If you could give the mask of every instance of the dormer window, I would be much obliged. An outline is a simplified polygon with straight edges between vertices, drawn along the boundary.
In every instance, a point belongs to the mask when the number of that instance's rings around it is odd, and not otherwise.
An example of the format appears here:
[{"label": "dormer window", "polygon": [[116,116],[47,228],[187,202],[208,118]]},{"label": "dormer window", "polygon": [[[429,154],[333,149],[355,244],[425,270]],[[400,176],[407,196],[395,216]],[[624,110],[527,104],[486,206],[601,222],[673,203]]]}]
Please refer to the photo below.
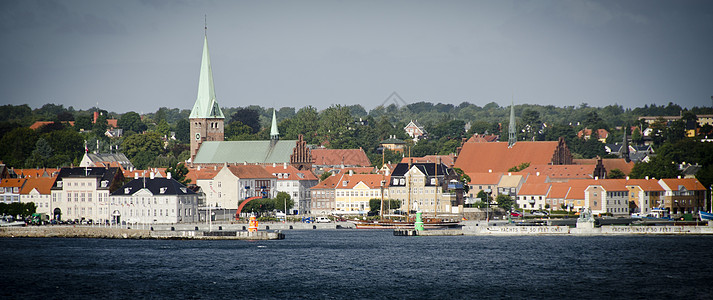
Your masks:
[{"label": "dormer window", "polygon": [[168,187],[161,187],[160,190],[160,194],[164,194],[166,192],[167,188]]},{"label": "dormer window", "polygon": [[187,193],[187,189],[185,187],[181,187],[180,189],[183,193]]},{"label": "dormer window", "polygon": [[56,183],[58,188],[59,187],[63,187],[63,181],[59,180],[61,181],[57,181]]},{"label": "dormer window", "polygon": [[104,181],[100,181],[102,182],[100,183],[102,188],[104,188],[108,187],[108,181],[106,180],[102,180]]},{"label": "dormer window", "polygon": [[126,194],[130,194],[131,188],[128,188],[128,187],[124,189],[124,193]]},{"label": "dormer window", "polygon": [[346,187],[348,183],[348,181],[344,181],[342,182],[344,187]]}]

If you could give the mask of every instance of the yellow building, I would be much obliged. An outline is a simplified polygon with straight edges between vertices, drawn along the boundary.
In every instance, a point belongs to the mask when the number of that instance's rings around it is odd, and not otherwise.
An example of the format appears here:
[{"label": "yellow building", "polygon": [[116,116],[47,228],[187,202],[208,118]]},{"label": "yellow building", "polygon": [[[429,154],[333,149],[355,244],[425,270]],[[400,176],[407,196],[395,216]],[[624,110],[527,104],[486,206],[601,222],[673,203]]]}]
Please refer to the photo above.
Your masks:
[{"label": "yellow building", "polygon": [[335,213],[345,212],[361,213],[365,213],[370,210],[369,203],[369,199],[381,199],[383,190],[383,195],[384,199],[388,199],[388,178],[380,174],[354,174],[350,171],[349,173],[343,174],[335,187]]}]

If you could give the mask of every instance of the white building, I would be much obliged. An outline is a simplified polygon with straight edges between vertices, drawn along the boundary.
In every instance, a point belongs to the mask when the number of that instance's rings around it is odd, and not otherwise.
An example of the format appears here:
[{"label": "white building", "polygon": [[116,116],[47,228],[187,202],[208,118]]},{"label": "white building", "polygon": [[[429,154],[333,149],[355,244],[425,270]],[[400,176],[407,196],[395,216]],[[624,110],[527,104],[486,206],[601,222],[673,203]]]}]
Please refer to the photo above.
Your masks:
[{"label": "white building", "polygon": [[310,188],[316,185],[320,181],[310,170],[300,170],[286,163],[282,164],[274,164],[264,167],[267,171],[277,178],[276,184],[275,188],[276,192],[286,192],[294,202],[295,206],[289,214],[310,214],[311,196]]},{"label": "white building", "polygon": [[198,195],[174,179],[170,178],[138,178],[134,179],[111,194],[109,208],[112,224],[155,224],[192,223],[198,221]]},{"label": "white building", "polygon": [[111,188],[117,188],[124,178],[122,173],[119,168],[111,168],[88,167],[84,168],[62,168],[59,173],[55,182],[51,190],[51,201],[50,208],[53,218],[67,220],[81,220],[82,218],[96,222],[105,223],[110,220],[110,208],[109,197]]},{"label": "white building", "polygon": [[237,209],[239,201],[248,198],[258,196],[274,197],[277,193],[274,188],[276,185],[277,177],[265,170],[265,168],[259,165],[231,165],[224,166],[212,180],[200,181],[197,183],[202,189],[206,196],[206,205],[212,207],[218,207],[228,209]]}]

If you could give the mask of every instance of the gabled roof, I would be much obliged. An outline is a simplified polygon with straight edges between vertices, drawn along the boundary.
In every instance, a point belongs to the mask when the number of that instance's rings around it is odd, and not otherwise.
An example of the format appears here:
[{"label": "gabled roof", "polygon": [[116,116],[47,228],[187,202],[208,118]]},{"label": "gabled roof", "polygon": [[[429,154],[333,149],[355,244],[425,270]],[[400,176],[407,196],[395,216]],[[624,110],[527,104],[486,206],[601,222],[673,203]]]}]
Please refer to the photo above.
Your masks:
[{"label": "gabled roof", "polygon": [[[592,134],[593,130],[591,129],[586,128],[581,130],[577,133],[578,138],[586,137],[590,137]],[[599,139],[603,139],[607,138],[609,133],[607,130],[603,129],[597,129],[597,135]]]},{"label": "gabled roof", "polygon": [[[30,126],[29,128],[34,130],[38,129],[43,126],[54,123],[54,121],[37,121],[31,125]],[[64,121],[60,123],[64,123],[63,124],[69,123],[69,125],[74,126],[75,122],[73,121]]]},{"label": "gabled roof", "polygon": [[658,180],[654,179],[629,179],[626,183],[627,186],[639,186],[642,190],[647,191],[665,191],[665,190],[658,182]]},{"label": "gabled roof", "polygon": [[447,155],[427,155],[423,157],[406,157],[402,158],[401,163],[408,163],[410,158],[414,163],[433,163],[440,162],[449,167],[453,167],[455,160],[455,156],[451,154]]},{"label": "gabled roof", "polygon": [[499,141],[500,137],[500,135],[490,134],[491,135],[479,134],[475,134],[466,141],[470,143],[477,142],[495,142]]},{"label": "gabled roof", "polygon": [[520,141],[509,147],[507,142],[477,143],[464,143],[454,166],[461,169],[467,173],[484,173],[490,170],[494,172],[507,172],[507,170],[522,163],[528,162],[532,165],[540,165],[547,164],[552,162],[554,153],[558,146],[558,141],[538,141],[534,142]]},{"label": "gabled roof", "polygon": [[134,179],[111,194],[112,196],[132,195],[145,188],[149,190],[154,195],[193,195],[196,193],[192,190],[187,188],[182,184],[174,179],[158,178],[151,179],[149,178],[142,178],[140,179]]},{"label": "gabled roof", "polygon": [[0,180],[0,187],[10,188],[14,188],[15,187],[20,188],[25,184],[26,180],[25,178],[4,178]]},{"label": "gabled roof", "polygon": [[593,178],[592,173],[593,175],[596,165],[531,165],[522,172],[528,172],[534,175],[538,172],[542,175],[548,176],[551,178],[568,178],[589,179]]},{"label": "gabled roof", "polygon": [[208,180],[212,179],[217,175],[220,170],[219,168],[208,167],[204,168],[189,168],[189,172],[186,176],[186,179],[191,179],[190,184],[197,184],[197,180]]},{"label": "gabled roof", "polygon": [[523,179],[523,177],[527,175],[521,172],[510,172],[506,174],[505,174],[501,177],[499,182],[498,185],[500,187],[514,187],[518,186]]},{"label": "gabled roof", "polygon": [[592,185],[598,185],[600,186],[607,191],[626,191],[628,190],[626,186],[626,179],[600,179],[602,180],[597,180],[597,183]]},{"label": "gabled roof", "polygon": [[567,182],[554,182],[556,183],[552,183],[549,191],[547,195],[547,198],[556,199],[565,199],[567,195],[571,188],[570,184]]},{"label": "gabled roof", "polygon": [[437,176],[449,175],[453,170],[448,168],[443,164],[437,164],[438,168],[436,168],[436,164],[430,163],[414,163],[409,167],[409,163],[399,163],[394,169],[391,174],[391,176],[399,177],[403,177],[410,169],[415,167],[422,173],[426,176]]},{"label": "gabled roof", "polygon": [[[371,164],[363,149],[337,149],[318,148],[310,150],[315,165],[340,166],[338,165],[351,166],[370,166]],[[294,144],[293,140],[292,144]]]},{"label": "gabled roof", "polygon": [[522,186],[518,192],[518,195],[546,195],[548,192],[550,188],[551,184],[549,183],[529,183],[525,182]]},{"label": "gabled roof", "polygon": [[[108,188],[112,186],[114,179],[120,171],[118,168],[108,168],[86,167],[77,167],[73,168],[62,168],[59,173],[56,181],[60,181],[66,178],[90,178],[88,177],[96,178],[100,181],[107,181],[108,185],[102,188]],[[123,176],[123,172],[121,175]]]},{"label": "gabled roof", "polygon": [[290,157],[296,144],[296,140],[279,140],[275,141],[263,140],[255,141],[209,141],[203,142],[193,162],[195,164],[212,164],[235,163],[281,163],[290,162]]},{"label": "gabled roof", "polygon": [[[319,180],[311,171],[307,170],[299,170],[293,166],[288,164],[283,164],[281,165],[272,165],[264,166],[265,170],[270,173],[274,176],[276,176],[278,181],[291,180]],[[279,176],[276,174],[280,174]]]},{"label": "gabled roof", "polygon": [[51,189],[55,182],[56,177],[37,177],[35,178],[27,178],[25,183],[20,192],[20,194],[29,194],[34,188],[42,195],[51,195]]},{"label": "gabled roof", "polygon": [[315,185],[310,189],[334,189],[340,180],[343,175],[333,175]]},{"label": "gabled roof", "polygon": [[484,173],[466,173],[471,179],[469,183],[471,185],[497,185],[500,181],[503,174],[502,172],[494,172],[490,173],[486,172]]},{"label": "gabled roof", "polygon": [[129,169],[134,167],[130,160],[122,153],[100,153],[96,154],[92,153],[85,153],[85,156],[96,166],[117,166],[116,163],[120,164],[124,169]]},{"label": "gabled roof", "polygon": [[[633,169],[634,163],[632,162],[627,163],[625,159],[621,158],[603,158],[602,162],[607,172],[617,169],[621,170],[624,174],[629,175],[632,169]],[[574,159],[573,162],[578,165],[597,165],[597,158],[592,159]]]},{"label": "gabled roof", "polygon": [[371,189],[376,189],[381,187],[381,181],[385,180],[384,187],[388,189],[389,178],[380,174],[354,174],[352,175],[346,174],[341,176],[335,187],[337,189],[351,189],[361,182],[363,183]]},{"label": "gabled roof", "polygon": [[189,118],[217,118],[224,119],[224,115],[217,102],[214,89],[213,77],[208,48],[207,36],[205,36],[202,57],[198,89],[197,99],[191,112]]},{"label": "gabled roof", "polygon": [[333,168],[326,168],[325,171],[331,172],[334,174],[348,174],[350,170],[351,172],[357,174],[371,174],[375,172],[375,168],[371,167],[345,167],[343,168],[339,167],[335,167]]},{"label": "gabled roof", "polygon": [[258,165],[231,165],[227,167],[230,172],[236,176],[241,179],[257,179],[276,178],[262,166]]},{"label": "gabled roof", "polygon": [[679,186],[683,186],[686,190],[690,191],[703,190],[707,189],[695,178],[685,178],[677,179],[661,179],[660,182],[662,182],[672,190],[679,190]]},{"label": "gabled roof", "polygon": [[570,200],[583,200],[584,198],[585,189],[592,184],[596,184],[596,180],[570,180],[564,184],[569,184],[570,188],[565,199]]},{"label": "gabled roof", "polygon": [[41,169],[14,169],[15,174],[19,177],[53,177],[57,175],[60,169],[52,168],[45,168]]}]

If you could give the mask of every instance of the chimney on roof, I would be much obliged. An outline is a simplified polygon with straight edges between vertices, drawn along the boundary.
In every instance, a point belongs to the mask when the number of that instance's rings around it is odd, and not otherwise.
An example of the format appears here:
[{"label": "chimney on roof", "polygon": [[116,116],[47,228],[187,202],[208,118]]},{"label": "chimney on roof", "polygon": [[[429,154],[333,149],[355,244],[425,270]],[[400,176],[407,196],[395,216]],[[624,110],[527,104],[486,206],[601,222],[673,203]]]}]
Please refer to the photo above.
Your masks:
[{"label": "chimney on roof", "polygon": [[198,172],[199,170],[200,172],[201,167],[199,164],[197,167]]},{"label": "chimney on roof", "polygon": [[171,179],[172,178],[171,173],[172,172],[167,172],[166,175],[167,179]]},{"label": "chimney on roof", "polygon": [[137,172],[135,173],[134,174],[134,179],[138,179],[138,172]]},{"label": "chimney on roof", "polygon": [[630,177],[628,176],[626,176],[626,180],[630,180]]},{"label": "chimney on roof", "polygon": [[154,179],[155,178],[155,174],[152,170],[152,172],[150,172],[150,179]]},{"label": "chimney on roof", "polygon": [[[510,172],[508,172],[508,176],[512,176],[512,173]],[[539,172],[538,175],[539,177]]]},{"label": "chimney on roof", "polygon": [[679,175],[676,177],[679,179],[681,179],[681,176]]},{"label": "chimney on roof", "polygon": [[283,169],[287,169],[287,165],[288,165],[285,161],[283,164]]},{"label": "chimney on roof", "polygon": [[649,176],[645,176],[645,179],[648,180],[649,180]]},{"label": "chimney on roof", "polygon": [[273,162],[272,167],[276,167],[276,163]]},{"label": "chimney on roof", "polygon": [[597,180],[600,178],[597,176],[596,175],[594,179]]},{"label": "chimney on roof", "polygon": [[353,174],[353,170],[349,170],[349,176],[352,176]]},{"label": "chimney on roof", "polygon": [[488,172],[491,173],[492,173],[492,169],[489,169]]}]

